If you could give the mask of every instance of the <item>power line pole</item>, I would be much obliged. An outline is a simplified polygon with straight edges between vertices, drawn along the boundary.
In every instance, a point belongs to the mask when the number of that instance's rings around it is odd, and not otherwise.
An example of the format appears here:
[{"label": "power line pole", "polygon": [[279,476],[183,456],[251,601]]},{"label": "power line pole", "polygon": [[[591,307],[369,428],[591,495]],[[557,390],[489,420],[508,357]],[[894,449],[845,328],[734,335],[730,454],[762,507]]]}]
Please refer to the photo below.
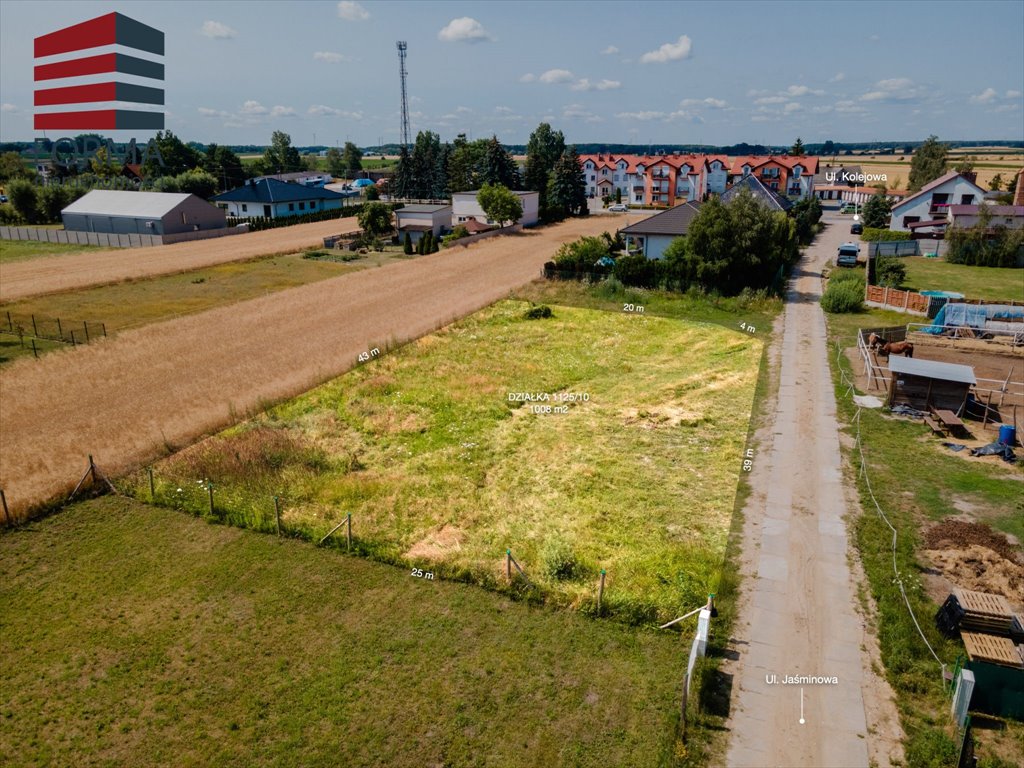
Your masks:
[{"label": "power line pole", "polygon": [[401,101],[401,121],[400,142],[403,147],[408,148],[410,141],[410,133],[408,105],[406,81],[407,73],[405,62],[406,63],[407,41],[398,41],[396,44],[398,52],[400,63]]}]

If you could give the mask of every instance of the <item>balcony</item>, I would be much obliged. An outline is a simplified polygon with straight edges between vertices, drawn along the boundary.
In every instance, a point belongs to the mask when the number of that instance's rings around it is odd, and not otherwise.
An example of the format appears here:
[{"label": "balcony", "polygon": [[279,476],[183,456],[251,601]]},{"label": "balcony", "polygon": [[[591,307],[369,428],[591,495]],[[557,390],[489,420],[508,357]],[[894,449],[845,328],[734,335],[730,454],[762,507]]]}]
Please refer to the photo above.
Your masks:
[{"label": "balcony", "polygon": [[947,213],[950,203],[935,203],[930,206],[929,210],[929,214],[933,216],[938,215],[945,217]]}]

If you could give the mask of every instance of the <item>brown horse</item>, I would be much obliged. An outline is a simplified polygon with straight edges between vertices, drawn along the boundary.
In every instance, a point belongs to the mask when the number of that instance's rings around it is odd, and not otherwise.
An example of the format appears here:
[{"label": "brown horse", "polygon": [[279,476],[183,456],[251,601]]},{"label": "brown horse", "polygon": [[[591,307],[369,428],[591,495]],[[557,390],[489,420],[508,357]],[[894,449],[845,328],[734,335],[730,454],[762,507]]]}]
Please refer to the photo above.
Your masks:
[{"label": "brown horse", "polygon": [[902,354],[907,357],[913,357],[914,344],[906,341],[892,342],[887,341],[875,333],[870,333],[868,340],[868,347],[884,356],[888,356],[891,354]]}]

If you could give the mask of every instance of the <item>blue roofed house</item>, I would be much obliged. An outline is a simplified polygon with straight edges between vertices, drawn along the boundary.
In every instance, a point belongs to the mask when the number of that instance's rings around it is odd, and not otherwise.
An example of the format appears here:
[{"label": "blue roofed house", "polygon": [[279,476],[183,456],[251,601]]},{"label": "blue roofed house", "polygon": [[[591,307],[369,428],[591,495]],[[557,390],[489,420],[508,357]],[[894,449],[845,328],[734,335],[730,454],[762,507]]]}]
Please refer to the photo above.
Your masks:
[{"label": "blue roofed house", "polygon": [[271,177],[248,180],[244,185],[212,197],[212,202],[226,211],[227,215],[239,218],[257,217],[280,218],[341,209],[346,196],[330,190],[281,181]]}]

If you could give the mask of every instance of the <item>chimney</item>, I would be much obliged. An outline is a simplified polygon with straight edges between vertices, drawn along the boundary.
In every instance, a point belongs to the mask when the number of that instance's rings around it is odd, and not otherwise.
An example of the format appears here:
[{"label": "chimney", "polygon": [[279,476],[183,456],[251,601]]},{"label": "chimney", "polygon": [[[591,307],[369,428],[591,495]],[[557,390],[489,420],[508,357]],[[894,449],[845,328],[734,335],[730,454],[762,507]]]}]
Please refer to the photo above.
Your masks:
[{"label": "chimney", "polygon": [[1013,201],[1013,206],[1024,206],[1024,167],[1019,172],[1017,178],[1017,184]]}]

